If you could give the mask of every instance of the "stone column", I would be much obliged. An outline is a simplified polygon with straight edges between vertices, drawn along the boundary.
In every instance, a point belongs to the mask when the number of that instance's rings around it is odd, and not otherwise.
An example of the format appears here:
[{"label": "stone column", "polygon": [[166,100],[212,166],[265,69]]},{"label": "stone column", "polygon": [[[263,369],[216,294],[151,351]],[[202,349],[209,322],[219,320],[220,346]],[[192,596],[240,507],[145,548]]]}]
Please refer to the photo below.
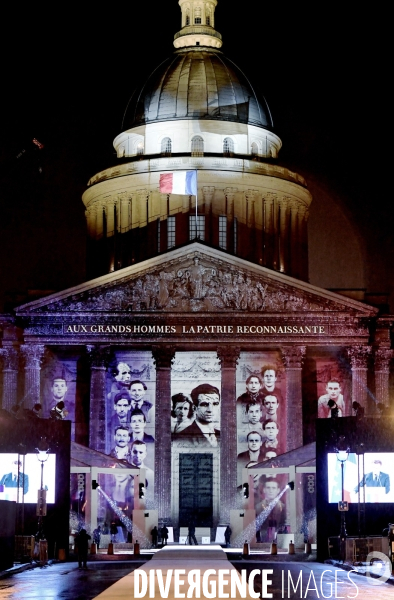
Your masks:
[{"label": "stone column", "polygon": [[130,212],[131,224],[131,228],[136,228],[140,226],[140,216],[139,197],[137,193],[133,193],[131,197]]},{"label": "stone column", "polygon": [[393,351],[388,348],[376,348],[374,355],[375,387],[376,402],[384,404],[385,406],[389,406],[389,385],[390,361],[393,355]]},{"label": "stone column", "polygon": [[87,228],[89,237],[94,238],[96,237],[96,221],[97,205],[95,204],[88,207],[85,212],[86,217],[87,221]]},{"label": "stone column", "polygon": [[212,202],[214,194],[215,188],[212,186],[205,186],[202,188],[203,194],[203,201],[205,209],[205,214],[207,215],[211,214],[212,210]]},{"label": "stone column", "polygon": [[227,248],[230,252],[234,252],[234,203],[235,195],[237,191],[237,188],[233,188],[229,187],[224,190],[225,195],[227,203],[226,212],[229,224],[227,238]]},{"label": "stone column", "polygon": [[347,349],[347,352],[351,362],[352,376],[352,402],[358,402],[365,410],[365,415],[367,412],[367,366],[368,357],[371,351],[371,346],[355,346]]},{"label": "stone column", "polygon": [[258,192],[254,190],[250,189],[245,192],[246,206],[247,207],[246,222],[248,228],[255,226],[255,199]]},{"label": "stone column", "polygon": [[107,231],[107,237],[110,237],[114,235],[115,223],[115,213],[114,209],[115,205],[115,201],[114,198],[109,198],[107,201],[106,205]]},{"label": "stone column", "polygon": [[234,201],[236,192],[238,191],[237,188],[233,188],[229,187],[230,188],[225,188],[224,192],[227,203],[226,212],[228,220],[231,221],[234,219]]},{"label": "stone column", "polygon": [[289,451],[297,448],[303,445],[303,429],[302,406],[302,363],[306,350],[306,346],[294,346],[281,348],[283,360],[285,366],[286,374],[286,450]]},{"label": "stone column", "polygon": [[206,186],[202,187],[203,193],[204,211],[206,216],[205,223],[205,241],[212,244],[213,238],[213,221],[212,223],[213,207],[212,205],[213,201],[215,188],[212,186]]},{"label": "stone column", "polygon": [[220,524],[225,525],[230,523],[230,510],[237,508],[237,427],[236,404],[236,368],[240,353],[240,348],[224,346],[217,349],[218,358],[221,364],[221,417],[220,421],[221,425],[220,444]]},{"label": "stone column", "polygon": [[121,238],[119,235],[120,231],[120,202],[118,197],[115,197],[114,202],[114,225],[113,248],[113,260],[114,270],[122,269],[122,261]]},{"label": "stone column", "polygon": [[299,267],[298,225],[298,214],[299,204],[296,200],[291,200],[289,204],[290,210],[290,267],[289,274],[293,277],[298,277]]},{"label": "stone column", "polygon": [[24,396],[22,404],[24,408],[32,409],[36,403],[41,403],[40,390],[40,378],[41,364],[43,357],[45,348],[44,345],[36,344],[23,344],[21,349],[25,362]]},{"label": "stone column", "polygon": [[279,209],[278,198],[279,197],[275,196],[273,204],[273,230],[274,234],[273,257],[273,267],[275,270],[279,270]]},{"label": "stone column", "polygon": [[264,265],[270,268],[274,267],[275,253],[274,217],[274,201],[276,196],[269,191],[264,198],[264,234],[265,254],[263,259]]},{"label": "stone column", "polygon": [[260,250],[257,246],[256,234],[255,225],[255,202],[256,192],[250,188],[249,190],[245,191],[246,211],[246,225],[248,230],[246,244],[247,242],[247,249],[246,256],[248,259],[253,261],[258,260],[258,256],[260,255]]},{"label": "stone column", "polygon": [[91,345],[86,345],[91,367],[90,392],[89,427],[89,447],[102,453],[106,453],[106,370],[110,355],[110,348]]},{"label": "stone column", "polygon": [[0,349],[0,354],[3,358],[3,385],[2,404],[2,408],[9,411],[13,406],[17,404],[17,386],[19,362],[19,352],[12,346],[7,346]]},{"label": "stone column", "polygon": [[306,206],[300,205],[298,213],[299,219],[299,237],[300,249],[299,253],[300,257],[300,269],[299,273],[300,277],[305,281],[309,281],[308,276],[308,239],[307,222],[309,213]]},{"label": "stone column", "polygon": [[148,234],[149,213],[149,191],[145,188],[137,190],[137,199],[139,218],[139,229],[137,233],[137,239],[136,260],[140,260],[148,254],[151,247]]},{"label": "stone column", "polygon": [[143,227],[148,225],[148,205],[149,193],[147,189],[144,188],[137,190],[137,197],[139,213],[139,227]]},{"label": "stone column", "polygon": [[279,198],[280,220],[279,250],[279,269],[282,273],[286,273],[288,269],[288,248],[289,244],[288,239],[288,219],[287,210],[289,199],[285,197]]},{"label": "stone column", "polygon": [[175,354],[175,347],[171,345],[160,345],[152,347],[152,354],[156,367],[156,398],[155,423],[155,507],[158,511],[159,524],[170,523],[171,507],[171,401],[171,367]]},{"label": "stone column", "polygon": [[97,239],[101,239],[104,235],[104,215],[103,211],[104,211],[102,203],[98,203],[96,206],[95,232],[95,236],[93,236]]},{"label": "stone column", "polygon": [[114,200],[114,235],[116,235],[120,230],[120,204],[119,197],[115,197]]},{"label": "stone column", "polygon": [[131,225],[130,220],[130,209],[131,199],[123,193],[120,197],[120,230],[122,233],[126,232],[130,229]]}]

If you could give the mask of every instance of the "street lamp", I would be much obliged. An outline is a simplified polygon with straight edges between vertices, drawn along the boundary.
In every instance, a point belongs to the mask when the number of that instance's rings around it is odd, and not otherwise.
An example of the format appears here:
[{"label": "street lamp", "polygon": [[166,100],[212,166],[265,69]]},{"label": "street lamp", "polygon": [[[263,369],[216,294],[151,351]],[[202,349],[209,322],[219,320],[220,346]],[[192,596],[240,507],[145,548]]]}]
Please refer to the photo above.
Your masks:
[{"label": "street lamp", "polygon": [[36,452],[37,458],[41,465],[41,484],[38,493],[36,515],[39,517],[38,522],[38,534],[40,540],[44,539],[43,526],[43,517],[46,516],[47,509],[46,500],[46,490],[44,487],[43,475],[44,471],[44,463],[48,460],[50,449],[46,437],[41,437],[37,447]]},{"label": "street lamp", "polygon": [[350,450],[346,443],[345,436],[340,436],[338,441],[337,448],[335,448],[336,455],[337,459],[340,463],[341,467],[341,501],[338,502],[338,509],[341,514],[340,546],[341,552],[341,557],[344,562],[345,557],[346,541],[347,534],[346,529],[346,523],[345,514],[348,509],[348,502],[344,498],[344,466],[348,458]]}]

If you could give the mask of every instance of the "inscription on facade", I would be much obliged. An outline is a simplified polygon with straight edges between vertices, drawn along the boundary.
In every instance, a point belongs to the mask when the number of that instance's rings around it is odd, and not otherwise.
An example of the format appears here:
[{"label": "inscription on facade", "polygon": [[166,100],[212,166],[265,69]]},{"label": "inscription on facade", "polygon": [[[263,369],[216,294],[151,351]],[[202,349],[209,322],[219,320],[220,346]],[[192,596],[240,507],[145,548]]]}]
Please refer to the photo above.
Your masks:
[{"label": "inscription on facade", "polygon": [[63,324],[63,333],[72,335],[85,334],[114,334],[112,335],[123,334],[137,335],[146,334],[160,334],[169,335],[173,334],[188,335],[214,334],[243,335],[295,335],[299,334],[306,335],[324,335],[328,334],[328,327],[324,325],[309,324],[297,325],[284,324],[280,325],[215,325],[208,324],[194,325],[185,324],[169,325],[105,324],[92,323],[94,324]]}]

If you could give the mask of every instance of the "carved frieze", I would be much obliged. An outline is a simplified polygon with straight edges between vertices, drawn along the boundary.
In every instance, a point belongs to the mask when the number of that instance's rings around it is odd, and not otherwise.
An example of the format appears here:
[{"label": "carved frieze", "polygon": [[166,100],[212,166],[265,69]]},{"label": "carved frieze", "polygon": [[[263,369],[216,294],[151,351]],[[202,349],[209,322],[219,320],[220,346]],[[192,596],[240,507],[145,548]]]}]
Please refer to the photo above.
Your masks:
[{"label": "carved frieze", "polygon": [[330,334],[333,336],[348,336],[352,337],[357,336],[364,336],[368,334],[368,328],[367,324],[361,327],[360,323],[355,324],[349,323],[334,323],[330,325]]},{"label": "carved frieze", "polygon": [[152,269],[111,284],[96,287],[63,299],[43,305],[34,312],[109,312],[113,311],[132,312],[200,312],[247,311],[251,313],[305,312],[316,311],[344,311],[344,305],[331,299],[327,299],[289,285],[256,274],[232,264],[194,252],[188,256],[168,262],[162,269]]},{"label": "carved frieze", "polygon": [[63,331],[63,325],[60,321],[59,323],[45,322],[35,326],[26,327],[24,331],[26,336],[26,334],[31,335],[45,335],[49,336],[56,335],[61,335]]}]

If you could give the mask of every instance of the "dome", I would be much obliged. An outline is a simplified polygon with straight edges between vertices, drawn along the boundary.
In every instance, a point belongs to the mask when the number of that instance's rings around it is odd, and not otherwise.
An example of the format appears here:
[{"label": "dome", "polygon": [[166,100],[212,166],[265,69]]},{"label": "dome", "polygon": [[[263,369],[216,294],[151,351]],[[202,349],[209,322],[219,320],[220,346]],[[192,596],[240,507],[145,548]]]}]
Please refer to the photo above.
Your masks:
[{"label": "dome", "polygon": [[264,99],[260,103],[248,79],[238,67],[218,50],[195,46],[178,50],[152,73],[140,92],[134,93],[129,102],[123,120],[123,131],[145,124],[169,120],[189,119],[227,121],[252,125],[272,130],[273,122],[268,106]]}]

